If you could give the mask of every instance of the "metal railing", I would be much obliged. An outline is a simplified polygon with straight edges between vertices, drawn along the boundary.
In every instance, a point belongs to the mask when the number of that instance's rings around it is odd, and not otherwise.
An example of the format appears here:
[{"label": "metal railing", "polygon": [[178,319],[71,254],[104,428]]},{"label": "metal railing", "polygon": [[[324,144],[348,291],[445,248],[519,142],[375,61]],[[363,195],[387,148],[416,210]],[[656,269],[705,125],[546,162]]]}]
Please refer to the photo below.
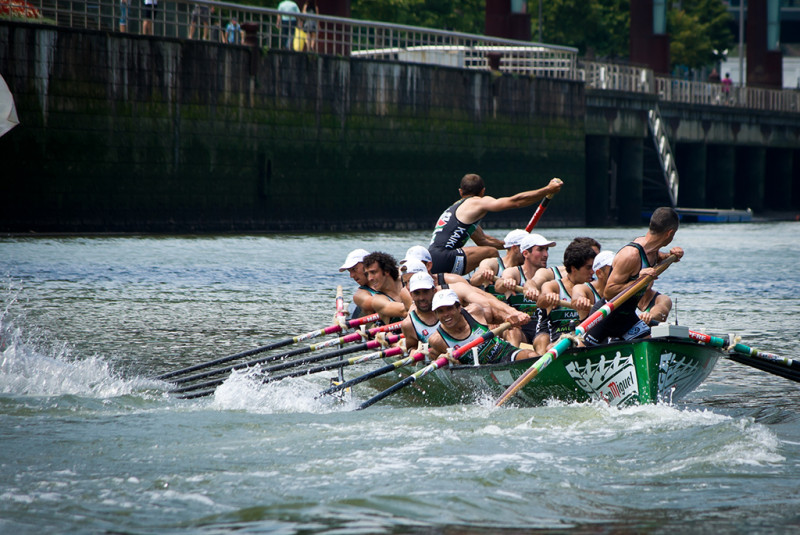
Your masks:
[{"label": "metal railing", "polygon": [[640,67],[585,61],[580,61],[578,67],[580,77],[591,89],[623,91],[650,94],[655,93],[660,101],[717,106],[734,106],[752,109],[800,113],[800,91],[742,87],[726,87],[720,83],[696,82],[661,76],[654,76],[652,70]]},{"label": "metal railing", "polygon": [[[228,22],[235,18],[241,26],[247,43],[264,48],[283,48],[316,53],[415,62],[443,64],[472,69],[496,68],[505,72],[557,78],[576,79],[577,48],[554,46],[471,34],[313,14],[294,15],[287,22],[287,14],[274,9],[204,0],[162,0],[153,11],[152,34],[159,37],[202,38],[217,42],[225,42]],[[43,18],[36,22],[50,22],[56,25],[110,31],[122,31],[122,21],[126,32],[141,33],[147,19],[143,0],[131,0],[127,3],[117,0],[29,0]],[[316,31],[307,31],[304,37],[296,37],[296,27],[305,28],[307,23],[316,22]],[[203,6],[207,15],[195,12],[195,6]]]},{"label": "metal railing", "polygon": [[[227,42],[229,37],[238,44],[242,35],[246,43],[264,48],[282,48],[315,53],[442,65],[471,69],[492,69],[522,75],[583,81],[590,89],[655,94],[660,101],[719,106],[733,106],[764,110],[800,113],[800,91],[737,87],[724,88],[720,83],[693,82],[655,75],[651,69],[628,65],[578,60],[576,48],[539,44],[470,34],[312,14],[298,15],[294,21],[281,20],[282,13],[274,9],[205,0],[161,0],[153,12],[152,34],[159,37],[205,39],[216,42]],[[29,18],[32,9],[37,18],[22,19],[76,28],[141,33],[145,22],[145,0],[10,0],[23,6]],[[316,31],[309,31],[304,38],[295,36],[295,28],[316,21]],[[235,18],[241,26],[241,31],[226,31],[229,21]]]}]

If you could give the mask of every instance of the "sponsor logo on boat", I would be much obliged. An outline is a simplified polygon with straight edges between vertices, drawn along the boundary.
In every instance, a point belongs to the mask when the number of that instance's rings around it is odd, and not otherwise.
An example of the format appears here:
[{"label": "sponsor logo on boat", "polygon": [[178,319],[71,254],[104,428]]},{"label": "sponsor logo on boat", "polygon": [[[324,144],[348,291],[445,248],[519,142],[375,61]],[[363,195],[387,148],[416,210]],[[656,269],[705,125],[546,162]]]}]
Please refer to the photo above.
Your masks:
[{"label": "sponsor logo on boat", "polygon": [[603,399],[613,406],[627,403],[630,400],[638,398],[639,392],[634,363],[632,355],[624,356],[618,351],[613,358],[608,358],[604,355],[587,359],[581,363],[576,361],[568,363],[565,367],[567,371],[579,387],[590,396],[596,399]]},{"label": "sponsor logo on boat", "polygon": [[658,399],[665,402],[671,402],[676,390],[680,390],[677,397],[680,397],[681,393],[690,391],[695,388],[700,381],[704,376],[700,371],[700,364],[697,360],[691,359],[686,356],[679,356],[672,352],[665,352],[660,355],[658,381]]}]

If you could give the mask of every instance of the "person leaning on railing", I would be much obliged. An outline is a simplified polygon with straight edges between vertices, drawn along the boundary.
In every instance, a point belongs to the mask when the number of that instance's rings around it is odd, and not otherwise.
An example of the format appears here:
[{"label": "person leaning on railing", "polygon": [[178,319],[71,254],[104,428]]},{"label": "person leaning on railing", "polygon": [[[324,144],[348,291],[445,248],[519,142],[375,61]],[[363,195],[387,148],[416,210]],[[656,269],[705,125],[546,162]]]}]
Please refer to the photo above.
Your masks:
[{"label": "person leaning on railing", "polygon": [[280,41],[284,48],[291,50],[294,32],[293,32],[296,20],[295,14],[300,14],[300,10],[296,3],[292,0],[282,0],[277,7],[278,10],[288,14],[286,15],[278,15],[278,22],[280,29]]}]

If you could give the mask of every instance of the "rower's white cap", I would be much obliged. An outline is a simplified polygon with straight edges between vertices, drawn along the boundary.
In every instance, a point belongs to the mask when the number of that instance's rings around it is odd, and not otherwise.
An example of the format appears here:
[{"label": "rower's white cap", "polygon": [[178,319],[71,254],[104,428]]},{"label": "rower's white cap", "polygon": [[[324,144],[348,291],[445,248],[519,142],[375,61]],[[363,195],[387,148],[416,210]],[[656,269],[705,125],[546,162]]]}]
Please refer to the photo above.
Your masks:
[{"label": "rower's white cap", "polygon": [[606,266],[611,266],[615,255],[610,251],[602,251],[595,257],[592,268],[595,272]]},{"label": "rower's white cap", "polygon": [[410,279],[408,283],[408,291],[411,292],[422,289],[433,289],[435,286],[433,278],[427,272],[419,272],[414,274]]},{"label": "rower's white cap", "polygon": [[432,258],[430,253],[428,249],[423,246],[416,245],[409,248],[406,253],[404,258],[400,262],[401,264],[407,262],[412,259],[415,259],[424,262],[431,262]]},{"label": "rower's white cap", "polygon": [[548,240],[540,234],[532,233],[523,238],[520,247],[521,250],[527,250],[533,247],[538,246],[542,246],[551,247],[556,245],[556,242]]},{"label": "rower's white cap", "polygon": [[428,273],[427,267],[422,261],[415,259],[410,259],[404,263],[401,269],[405,273],[409,273],[413,274],[418,273]]},{"label": "rower's white cap", "polygon": [[517,245],[521,245],[524,238],[528,236],[528,232],[524,230],[520,229],[516,229],[511,231],[505,236],[504,241],[504,248],[507,249]]},{"label": "rower's white cap", "polygon": [[437,292],[434,296],[432,302],[432,310],[435,310],[440,307],[447,306],[451,306],[459,302],[458,295],[451,289],[444,289]]},{"label": "rower's white cap", "polygon": [[369,252],[364,249],[357,249],[350,252],[347,257],[345,262],[339,269],[340,272],[347,270],[353,267],[362,261],[369,253]]}]

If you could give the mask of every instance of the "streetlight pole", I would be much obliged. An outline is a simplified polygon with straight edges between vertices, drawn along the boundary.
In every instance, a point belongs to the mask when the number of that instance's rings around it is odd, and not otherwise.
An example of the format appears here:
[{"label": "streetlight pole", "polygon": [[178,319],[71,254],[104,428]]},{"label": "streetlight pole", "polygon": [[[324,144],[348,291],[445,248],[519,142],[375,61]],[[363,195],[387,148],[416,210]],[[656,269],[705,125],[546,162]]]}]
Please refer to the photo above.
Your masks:
[{"label": "streetlight pole", "polygon": [[739,0],[739,83],[740,91],[744,84],[744,69],[743,65],[745,61],[743,56],[744,52],[743,48],[744,42],[744,0]]},{"label": "streetlight pole", "polygon": [[540,44],[543,40],[542,35],[542,30],[543,26],[542,17],[542,4],[543,0],[539,0],[538,11],[538,40]]}]

